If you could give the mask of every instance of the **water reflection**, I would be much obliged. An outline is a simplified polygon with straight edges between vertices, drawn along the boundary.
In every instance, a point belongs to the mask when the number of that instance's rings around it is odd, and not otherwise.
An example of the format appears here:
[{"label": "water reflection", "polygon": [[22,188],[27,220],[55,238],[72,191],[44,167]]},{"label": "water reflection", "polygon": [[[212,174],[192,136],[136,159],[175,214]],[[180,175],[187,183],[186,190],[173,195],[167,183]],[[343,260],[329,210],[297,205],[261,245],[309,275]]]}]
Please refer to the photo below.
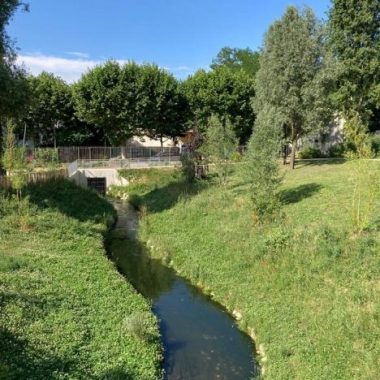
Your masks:
[{"label": "water reflection", "polygon": [[153,312],[157,315],[160,321],[160,329],[165,350],[164,368],[166,373],[166,379],[171,380],[177,379],[186,380],[196,379],[201,380],[223,379],[228,380],[245,380],[253,378],[256,370],[253,359],[254,348],[250,339],[238,329],[232,317],[222,308],[186,281],[177,276],[173,270],[162,265],[161,261],[150,258],[146,249],[136,238],[136,234],[138,223],[137,214],[125,205],[116,204],[120,216],[110,247],[111,253],[120,270],[140,293],[152,301]]}]

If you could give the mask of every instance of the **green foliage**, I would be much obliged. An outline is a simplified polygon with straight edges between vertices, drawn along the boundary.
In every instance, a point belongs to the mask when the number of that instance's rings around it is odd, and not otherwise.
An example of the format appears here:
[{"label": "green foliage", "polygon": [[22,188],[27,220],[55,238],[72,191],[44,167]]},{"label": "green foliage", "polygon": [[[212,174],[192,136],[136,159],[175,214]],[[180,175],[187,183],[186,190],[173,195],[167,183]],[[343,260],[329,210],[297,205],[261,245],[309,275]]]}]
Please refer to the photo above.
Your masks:
[{"label": "green foliage", "polygon": [[22,189],[24,188],[27,183],[28,175],[28,166],[26,158],[26,152],[24,147],[20,147],[17,145],[16,138],[14,132],[16,125],[12,119],[9,119],[7,123],[6,136],[4,147],[3,161],[3,165],[11,181],[12,186],[14,190],[16,190],[17,195],[20,199]]},{"label": "green foliage", "polygon": [[187,103],[178,88],[178,83],[172,75],[154,65],[137,65],[134,61],[121,66],[116,62],[109,60],[106,64],[96,67],[83,76],[79,82],[74,86],[74,92],[77,114],[80,119],[89,123],[101,127],[109,142],[116,144],[136,134],[145,133],[153,137],[159,137],[176,136],[184,130],[187,113]]},{"label": "green foliage", "polygon": [[58,150],[54,148],[36,148],[33,152],[33,164],[35,167],[39,167],[53,169],[58,167],[59,163]]},{"label": "green foliage", "polygon": [[358,112],[350,119],[346,121],[345,128],[345,137],[354,149],[347,152],[346,157],[351,160],[350,164],[351,172],[351,177],[354,184],[354,188],[352,194],[352,220],[355,231],[360,233],[369,228],[372,222],[371,218],[373,214],[376,196],[378,195],[379,179],[379,175],[373,168],[369,159],[373,158],[374,153],[372,150],[372,145],[367,130],[367,126],[362,120]]},{"label": "green foliage", "polygon": [[205,155],[208,161],[214,164],[220,185],[226,186],[231,167],[231,162],[232,154],[236,152],[238,145],[232,125],[228,119],[223,123],[216,115],[212,115],[209,120],[206,130],[206,135],[204,144],[200,148],[201,153]]},{"label": "green foliage", "polygon": [[190,121],[204,133],[206,131],[203,128],[207,126],[207,121],[213,114],[217,116],[225,123],[228,118],[234,127],[234,131],[241,144],[245,143],[248,139],[251,133],[255,117],[251,103],[255,94],[254,89],[254,79],[241,70],[237,71],[230,70],[228,67],[220,66],[209,72],[200,70],[183,82],[182,89],[188,101],[191,112],[191,116]]},{"label": "green foliage", "polygon": [[124,327],[127,333],[136,338],[143,341],[149,342],[153,335],[157,337],[157,330],[154,328],[152,328],[152,324],[151,317],[150,313],[142,312],[136,312],[127,317],[124,321]]},{"label": "green foliage", "polygon": [[73,115],[73,106],[71,89],[63,80],[49,73],[44,72],[36,77],[30,76],[28,79],[30,91],[32,99],[25,121],[28,126],[29,135],[39,139],[42,135],[44,145],[57,145],[57,135]]},{"label": "green foliage", "polygon": [[253,78],[254,78],[259,68],[259,62],[260,54],[259,52],[255,52],[248,48],[244,49],[224,47],[218,53],[216,58],[212,60],[211,68],[216,69],[222,66],[226,67],[233,71],[238,71],[243,70],[247,74]]},{"label": "green foliage", "polygon": [[26,83],[24,70],[15,64],[15,58],[16,56],[13,42],[7,33],[6,28],[10,20],[18,8],[23,5],[27,8],[24,3],[19,0],[2,0],[0,3],[0,120],[1,122],[3,117],[14,117],[19,116],[18,113],[22,112],[28,101],[28,91]]},{"label": "green foliage", "polygon": [[256,95],[254,103],[255,111],[259,112],[266,107],[271,108],[271,112],[275,112],[277,123],[277,128],[284,130],[287,140],[292,143],[291,167],[294,167],[297,140],[312,131],[317,131],[325,127],[332,118],[331,111],[327,96],[330,82],[330,75],[325,68],[322,27],[315,17],[311,9],[307,8],[301,12],[291,5],[286,11],[282,18],[271,25],[266,35],[260,61],[260,68],[256,77]]},{"label": "green foliage", "polygon": [[[204,189],[173,202],[173,193],[180,193],[183,184],[169,172],[162,173],[162,185],[153,184],[141,194],[147,207],[152,210],[141,225],[140,234],[142,239],[155,247],[154,255],[164,257],[170,254],[171,264],[186,278],[212,292],[213,298],[231,310],[238,310],[242,316],[240,327],[255,337],[256,347],[260,350],[265,379],[335,379],[376,379],[378,374],[378,360],[380,356],[377,289],[379,274],[380,232],[375,223],[364,234],[352,235],[351,206],[353,184],[350,180],[350,163],[341,161],[335,163],[324,162],[300,163],[296,171],[286,172],[280,191],[284,204],[282,209],[283,219],[252,228],[251,195],[250,187],[243,183],[238,175],[231,177],[231,185],[222,197],[220,187],[205,181],[195,182],[194,188],[203,183]],[[378,195],[372,221],[377,221],[380,199]],[[380,174],[379,162],[370,161],[374,169]]]},{"label": "green foliage", "polygon": [[[0,322],[0,378],[21,379],[138,379],[155,380],[161,378],[160,362],[162,358],[156,318],[151,314],[149,303],[135,291],[125,278],[120,276],[111,261],[107,258],[103,243],[108,228],[114,220],[115,212],[110,204],[95,193],[82,189],[67,181],[60,180],[28,187],[30,221],[32,229],[22,230],[13,223],[19,205],[14,199],[6,198],[4,204],[0,195],[0,301],[1,305]],[[126,330],[126,320],[140,314],[144,316],[142,324],[147,331],[142,333],[148,339],[138,339]]]},{"label": "green foliage", "polygon": [[307,148],[303,148],[299,153],[299,158],[304,159],[305,159],[324,158],[325,156],[321,151],[320,149],[312,147],[305,147]]},{"label": "green foliage", "polygon": [[329,44],[335,60],[337,75],[334,95],[335,105],[348,120],[352,114],[357,112],[366,125],[374,107],[380,108],[380,86],[379,82],[380,68],[380,2],[376,0],[364,0],[360,1],[348,0],[333,0],[329,16],[328,28],[329,34]]},{"label": "green foliage", "polygon": [[277,215],[280,209],[280,204],[278,194],[278,189],[281,183],[282,179],[279,166],[279,153],[281,149],[281,138],[279,130],[276,126],[278,125],[272,109],[263,109],[257,116],[254,131],[249,142],[247,151],[245,155],[245,161],[243,167],[244,178],[249,183],[250,189],[253,212],[253,218],[256,223],[260,223],[267,219]]},{"label": "green foliage", "polygon": [[376,135],[370,137],[371,149],[375,156],[378,157],[380,156],[380,136]]},{"label": "green foliage", "polygon": [[341,158],[345,157],[347,150],[347,144],[343,143],[339,143],[330,147],[328,151],[328,157],[335,158]]},{"label": "green foliage", "polygon": [[181,168],[182,174],[186,182],[190,184],[194,182],[196,178],[196,158],[194,153],[192,152],[187,152],[189,153],[182,154],[181,157]]}]

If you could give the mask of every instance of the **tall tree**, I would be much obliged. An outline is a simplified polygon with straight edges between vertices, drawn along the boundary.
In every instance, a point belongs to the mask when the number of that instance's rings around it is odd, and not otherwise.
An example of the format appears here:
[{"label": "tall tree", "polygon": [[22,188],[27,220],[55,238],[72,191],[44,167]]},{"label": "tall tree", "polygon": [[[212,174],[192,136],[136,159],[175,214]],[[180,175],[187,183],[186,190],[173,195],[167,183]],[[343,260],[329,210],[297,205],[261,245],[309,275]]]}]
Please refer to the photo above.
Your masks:
[{"label": "tall tree", "polygon": [[214,58],[210,67],[213,69],[223,66],[235,71],[242,70],[251,77],[255,77],[256,74],[259,68],[259,62],[260,54],[248,48],[244,49],[235,48],[227,47],[223,47],[217,55],[216,58]]},{"label": "tall tree", "polygon": [[183,130],[186,118],[186,103],[178,88],[178,84],[173,76],[154,65],[137,65],[134,61],[121,66],[116,62],[110,61],[103,65],[96,67],[83,76],[79,82],[74,86],[74,94],[78,118],[82,120],[100,127],[104,132],[110,143],[119,143],[135,134],[148,134],[152,137],[176,136]]},{"label": "tall tree", "polygon": [[283,129],[288,140],[292,143],[291,168],[294,168],[297,141],[311,131],[315,131],[325,126],[331,119],[330,107],[327,101],[327,86],[329,82],[324,70],[322,27],[315,17],[311,9],[307,7],[301,11],[291,5],[286,11],[282,18],[271,25],[265,37],[263,50],[260,61],[260,68],[256,77],[256,94],[254,106],[257,113],[264,112],[266,108],[276,113],[275,119],[279,123],[278,127]]},{"label": "tall tree", "polygon": [[191,112],[191,118],[193,122],[203,133],[207,127],[209,118],[214,114],[223,122],[229,119],[234,128],[234,131],[241,144],[245,143],[252,132],[255,116],[252,106],[252,100],[255,94],[253,78],[241,70],[235,72],[224,66],[221,66],[209,72],[200,70],[183,82],[182,88],[188,100]]},{"label": "tall tree", "polygon": [[334,96],[335,103],[346,119],[355,118],[355,114],[359,115],[363,123],[367,125],[374,116],[374,111],[380,109],[380,0],[333,0],[328,22],[329,42],[337,67],[337,81]]},{"label": "tall tree", "polygon": [[28,96],[27,85],[25,79],[24,70],[15,64],[15,60],[16,56],[13,42],[7,33],[6,28],[8,24],[18,7],[23,6],[26,11],[28,6],[19,0],[2,0],[0,3],[0,139],[3,134],[3,129],[6,117],[14,117],[18,116],[19,112],[23,110],[28,101]]},{"label": "tall tree", "polygon": [[23,107],[27,100],[27,87],[24,80],[24,74],[23,70],[15,65],[15,58],[16,56],[13,42],[7,33],[6,28],[10,20],[18,7],[23,6],[26,11],[28,6],[19,0],[2,0],[0,3],[0,118],[7,116],[14,116]]},{"label": "tall tree", "polygon": [[57,145],[57,134],[59,130],[63,128],[68,121],[70,116],[70,112],[72,105],[72,94],[68,85],[60,78],[48,73],[43,72],[38,77],[28,77],[29,86],[32,99],[28,112],[25,119],[29,129],[29,134],[39,139],[41,144],[46,145]]},{"label": "tall tree", "polygon": [[250,185],[252,206],[253,210],[253,218],[256,223],[261,223],[266,220],[275,217],[280,209],[280,202],[278,190],[282,180],[282,176],[280,172],[279,158],[281,147],[281,132],[278,126],[279,120],[275,120],[278,116],[276,110],[272,109],[268,106],[264,106],[257,116],[253,133],[249,141],[247,151],[244,157],[244,161],[242,166],[244,178]]},{"label": "tall tree", "polygon": [[144,65],[139,67],[140,73],[140,78],[138,82],[137,91],[139,95],[139,101],[138,106],[140,110],[140,120],[136,123],[136,127],[140,129],[143,133],[153,138],[159,138],[162,142],[164,137],[176,137],[186,130],[186,123],[188,116],[188,104],[186,98],[180,90],[178,82],[173,75],[155,65]]}]

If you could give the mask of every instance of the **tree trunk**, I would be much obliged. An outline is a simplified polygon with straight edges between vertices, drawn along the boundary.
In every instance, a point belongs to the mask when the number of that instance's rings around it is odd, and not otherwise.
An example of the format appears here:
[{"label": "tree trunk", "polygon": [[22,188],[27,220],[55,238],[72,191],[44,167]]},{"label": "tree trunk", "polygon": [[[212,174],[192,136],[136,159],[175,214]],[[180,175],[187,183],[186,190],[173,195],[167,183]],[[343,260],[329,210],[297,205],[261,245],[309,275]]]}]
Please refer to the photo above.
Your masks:
[{"label": "tree trunk", "polygon": [[290,161],[290,168],[293,170],[295,167],[295,158],[297,146],[297,140],[298,139],[294,138],[292,140],[292,147]]}]

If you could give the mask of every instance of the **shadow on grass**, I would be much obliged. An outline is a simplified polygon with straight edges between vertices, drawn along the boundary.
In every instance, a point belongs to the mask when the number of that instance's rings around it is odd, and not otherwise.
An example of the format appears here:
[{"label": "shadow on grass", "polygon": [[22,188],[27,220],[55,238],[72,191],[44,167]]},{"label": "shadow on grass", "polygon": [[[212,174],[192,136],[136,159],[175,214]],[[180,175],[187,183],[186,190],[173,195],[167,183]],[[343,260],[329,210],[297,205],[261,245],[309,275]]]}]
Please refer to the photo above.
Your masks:
[{"label": "shadow on grass", "polygon": [[34,204],[41,209],[55,209],[64,214],[80,221],[87,221],[100,222],[105,220],[105,218],[111,221],[115,214],[113,207],[107,201],[94,191],[81,188],[67,180],[61,179],[56,179],[47,182],[29,185],[26,190],[26,194],[29,198],[30,202]]},{"label": "shadow on grass", "polygon": [[41,350],[34,349],[27,341],[16,336],[11,332],[5,329],[0,329],[0,350],[1,354],[0,369],[0,379],[50,379],[58,377],[63,373],[75,373],[78,368],[79,363],[73,354],[70,358],[64,358],[56,356],[49,352],[45,352]]},{"label": "shadow on grass", "polygon": [[[190,184],[185,181],[181,180],[180,181],[172,182],[162,187],[154,189],[143,195],[138,197],[139,206],[145,206],[148,212],[157,213],[171,208],[181,199],[185,199],[194,196],[198,194],[209,186],[209,181],[207,180],[198,181],[194,183]],[[137,206],[131,202],[135,207]]]},{"label": "shadow on grass", "polygon": [[283,204],[290,204],[297,203],[303,200],[312,196],[321,190],[323,187],[322,185],[315,183],[308,183],[310,184],[305,184],[289,189],[284,190],[280,192],[280,199]]},{"label": "shadow on grass", "polygon": [[333,158],[329,159],[310,159],[296,160],[296,162],[295,169],[299,169],[304,167],[307,166],[315,166],[334,165],[343,164],[347,162],[347,160],[343,158]]}]

